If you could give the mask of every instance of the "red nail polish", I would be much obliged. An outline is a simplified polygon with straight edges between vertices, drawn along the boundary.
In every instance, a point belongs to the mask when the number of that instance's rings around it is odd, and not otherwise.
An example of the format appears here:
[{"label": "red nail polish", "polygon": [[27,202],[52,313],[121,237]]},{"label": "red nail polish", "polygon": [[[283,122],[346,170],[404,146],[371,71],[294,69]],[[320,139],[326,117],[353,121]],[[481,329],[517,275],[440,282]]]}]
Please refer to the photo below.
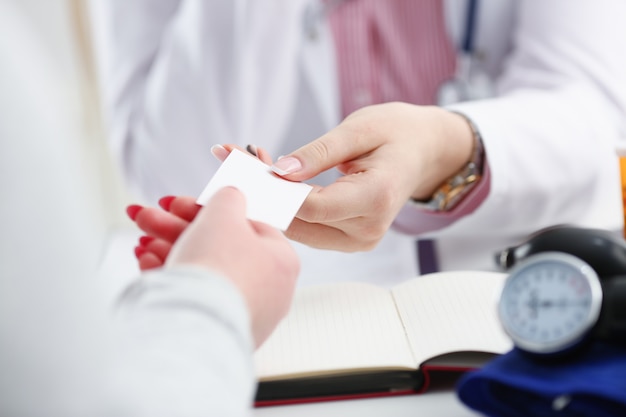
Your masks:
[{"label": "red nail polish", "polygon": [[174,196],[165,196],[160,199],[158,203],[164,210],[169,211],[170,206],[172,202],[175,198]]},{"label": "red nail polish", "polygon": [[134,251],[136,258],[139,258],[146,253],[147,253],[147,250],[144,248],[140,246],[136,246],[134,249]]},{"label": "red nail polish", "polygon": [[145,247],[151,243],[154,239],[154,237],[148,236],[141,236],[139,240],[139,243],[141,247]]},{"label": "red nail polish", "polygon": [[134,221],[137,215],[143,208],[142,206],[138,205],[129,205],[126,210],[128,216]]}]

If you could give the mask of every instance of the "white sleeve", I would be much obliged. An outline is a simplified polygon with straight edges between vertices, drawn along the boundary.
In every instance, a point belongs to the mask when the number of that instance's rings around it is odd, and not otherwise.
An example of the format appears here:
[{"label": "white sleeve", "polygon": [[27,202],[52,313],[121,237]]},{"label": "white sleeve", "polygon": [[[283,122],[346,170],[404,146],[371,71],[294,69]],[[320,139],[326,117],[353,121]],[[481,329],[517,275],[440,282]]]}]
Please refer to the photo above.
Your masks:
[{"label": "white sleeve", "polygon": [[77,146],[81,142],[71,106],[63,105],[74,93],[67,77],[53,54],[61,50],[42,41],[19,2],[0,2],[0,26],[6,36],[0,36],[0,137],[0,184],[5,204],[0,205],[0,384],[0,416],[90,417],[111,416],[121,417],[196,416],[241,416],[247,414],[255,386],[249,318],[243,300],[228,281],[216,275],[185,270],[148,274],[134,285],[120,301],[115,329],[110,318],[110,301],[93,275],[100,258],[105,229],[102,217],[90,199],[94,191],[83,174],[84,162]]},{"label": "white sleeve", "polygon": [[244,146],[250,143],[267,148],[283,138],[296,96],[297,66],[301,37],[302,0],[262,2],[250,0],[197,1],[193,0],[91,0],[91,12],[101,87],[112,148],[123,169],[126,178],[134,190],[154,201],[166,194],[198,195],[220,163],[209,152],[213,144],[232,143]]},{"label": "white sleeve", "polygon": [[626,2],[619,0],[603,0],[591,2],[586,0],[519,1],[513,51],[498,82],[498,97],[486,100],[459,104],[451,107],[471,117],[482,134],[491,173],[491,192],[481,206],[472,214],[441,231],[442,235],[472,234],[479,230],[486,235],[493,233],[527,233],[553,223],[570,223],[619,229],[622,221],[618,165],[615,148],[626,142],[626,54],[622,53],[626,32]]},{"label": "white sleeve", "polygon": [[185,268],[145,274],[127,289],[119,300],[115,322],[118,333],[118,359],[116,366],[114,395],[122,411],[133,416],[243,416],[249,414],[256,386],[252,356],[253,346],[247,309],[241,296],[230,282],[218,275],[198,269]]}]

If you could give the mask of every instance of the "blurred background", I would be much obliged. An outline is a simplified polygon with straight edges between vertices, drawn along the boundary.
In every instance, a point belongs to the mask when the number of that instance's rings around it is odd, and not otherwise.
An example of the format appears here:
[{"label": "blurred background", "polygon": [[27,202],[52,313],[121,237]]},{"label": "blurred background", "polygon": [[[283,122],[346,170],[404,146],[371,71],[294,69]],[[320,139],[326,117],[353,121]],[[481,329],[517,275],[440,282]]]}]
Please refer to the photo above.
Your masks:
[{"label": "blurred background", "polygon": [[[0,341],[0,415],[37,415],[34,408],[47,409],[60,401],[89,402],[81,389],[100,373],[99,362],[105,355],[111,300],[128,279],[137,275],[132,246],[136,240],[114,251],[112,244],[120,230],[134,230],[124,211],[125,205],[133,199],[127,193],[106,144],[106,133],[100,112],[99,96],[90,45],[87,0],[0,0],[0,193]],[[102,275],[97,276],[96,270],[110,260]],[[10,412],[15,406],[25,412]],[[125,256],[112,257],[116,252]]]},{"label": "blurred background", "polygon": [[20,9],[35,35],[46,50],[48,62],[54,67],[45,72],[49,75],[48,82],[56,85],[55,91],[59,95],[54,99],[60,105],[55,111],[62,117],[66,118],[64,125],[68,131],[54,136],[55,140],[67,140],[78,152],[80,163],[76,174],[85,178],[84,200],[93,202],[93,220],[104,234],[121,227],[130,226],[124,211],[126,205],[133,200],[122,181],[118,168],[113,161],[105,139],[106,131],[101,112],[96,70],[92,50],[89,25],[88,0],[21,0],[13,2],[14,6]]},{"label": "blurred background", "polygon": [[[88,0],[21,0],[12,2],[14,7],[19,8],[46,56],[46,62],[51,67],[46,69],[47,81],[55,96],[52,100],[59,105],[54,110],[55,117],[64,118],[59,125],[64,127],[64,132],[54,132],[50,139],[66,141],[66,146],[76,151],[73,169],[76,177],[80,178],[81,200],[90,207],[88,216],[97,241],[101,243],[100,261],[105,262],[106,258],[113,256],[117,259],[125,259],[128,263],[119,270],[132,272],[134,236],[126,245],[113,244],[115,239],[120,240],[121,231],[134,231],[131,221],[126,217],[125,208],[129,203],[137,201],[124,184],[119,168],[113,158],[106,140],[107,133],[100,104],[100,97],[90,29]],[[114,247],[121,251],[130,251],[122,257],[109,253]],[[22,51],[26,58],[36,51]]]},{"label": "blurred background", "polygon": [[[123,180],[106,139],[107,133],[101,108],[95,61],[93,54],[89,15],[89,0],[0,0],[0,74],[0,108],[3,124],[0,128],[0,162],[0,188],[5,201],[11,202],[0,208],[3,235],[0,241],[0,275],[36,276],[51,275],[55,271],[69,276],[72,265],[76,267],[76,276],[92,276],[97,271],[104,298],[114,297],[138,272],[133,250],[139,236],[138,231],[125,212],[126,205],[140,201],[131,195]],[[37,255],[36,263],[31,260],[33,254]]]}]

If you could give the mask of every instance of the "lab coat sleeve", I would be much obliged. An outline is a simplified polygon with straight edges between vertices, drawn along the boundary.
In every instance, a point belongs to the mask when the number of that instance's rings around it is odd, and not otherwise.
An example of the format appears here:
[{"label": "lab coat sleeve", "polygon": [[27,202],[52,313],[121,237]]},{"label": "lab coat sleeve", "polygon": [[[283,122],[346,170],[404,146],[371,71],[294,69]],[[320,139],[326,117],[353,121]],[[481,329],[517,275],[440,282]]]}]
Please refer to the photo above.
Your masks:
[{"label": "lab coat sleeve", "polygon": [[419,235],[445,228],[461,218],[470,214],[480,206],[489,194],[491,179],[490,170],[487,162],[484,167],[484,171],[481,179],[471,191],[455,206],[452,209],[444,211],[435,211],[424,208],[422,204],[410,202],[401,210],[394,222],[394,228],[399,231],[408,234],[414,234]]},{"label": "lab coat sleeve", "polygon": [[219,275],[196,269],[186,268],[148,273],[133,284],[123,293],[117,305],[115,322],[118,333],[117,392],[113,392],[120,412],[113,415],[152,416],[243,416],[249,413],[256,386],[252,357],[253,347],[248,312],[242,297],[231,283]]},{"label": "lab coat sleeve", "polygon": [[220,164],[209,152],[212,144],[233,143],[242,146],[252,143],[272,151],[276,138],[282,138],[288,125],[296,96],[297,66],[301,33],[303,0],[261,2],[250,0],[224,0],[212,1],[190,0],[91,0],[91,13],[103,103],[112,149],[132,190],[154,202],[167,193],[198,195]]},{"label": "lab coat sleeve", "polygon": [[[453,109],[467,115],[477,126],[482,136],[490,171],[490,192],[474,212],[450,221],[434,234],[441,236],[462,236],[498,234],[525,234],[551,224],[570,223],[619,230],[622,226],[622,209],[616,148],[622,146],[626,138],[626,54],[622,53],[626,30],[623,19],[626,14],[626,2],[618,0],[585,1],[553,0],[548,2],[530,0],[519,2],[513,49],[497,85],[498,93],[495,98],[453,105]],[[418,234],[429,230],[423,223],[428,219],[418,208],[406,206],[394,225],[404,232]]]}]

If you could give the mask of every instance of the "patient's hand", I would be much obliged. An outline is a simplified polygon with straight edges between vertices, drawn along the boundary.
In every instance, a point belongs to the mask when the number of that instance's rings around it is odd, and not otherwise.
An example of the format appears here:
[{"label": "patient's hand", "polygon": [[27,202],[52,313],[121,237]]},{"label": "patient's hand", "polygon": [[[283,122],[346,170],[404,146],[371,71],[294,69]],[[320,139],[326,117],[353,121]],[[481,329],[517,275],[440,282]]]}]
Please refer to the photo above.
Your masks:
[{"label": "patient's hand", "polygon": [[226,187],[216,192],[204,207],[199,207],[191,197],[168,197],[159,201],[163,209],[129,206],[128,214],[147,235],[140,242],[138,258],[142,270],[158,267],[170,268],[193,266],[217,273],[237,287],[247,305],[251,321],[251,331],[257,346],[265,340],[289,309],[300,265],[295,251],[280,231],[264,223],[252,221],[246,218],[246,202],[242,193],[233,187]]},{"label": "patient's hand", "polygon": [[158,201],[161,208],[147,207],[132,205],[126,209],[129,216],[145,234],[139,240],[138,246],[134,247],[140,270],[147,270],[163,266],[173,245],[180,235],[195,217],[202,207],[195,202],[195,198],[186,196],[167,196]]},{"label": "patient's hand", "polygon": [[[138,245],[134,248],[140,270],[147,270],[163,266],[174,242],[182,232],[196,216],[201,206],[195,203],[196,198],[185,196],[165,196],[158,202],[162,209],[132,205],[127,208],[127,214],[145,234],[139,240]],[[272,160],[267,151],[262,148],[249,144],[245,149],[232,144],[214,145],[211,151],[215,158],[223,162],[233,149],[237,148],[242,151],[252,154],[268,165],[272,165]]]}]

